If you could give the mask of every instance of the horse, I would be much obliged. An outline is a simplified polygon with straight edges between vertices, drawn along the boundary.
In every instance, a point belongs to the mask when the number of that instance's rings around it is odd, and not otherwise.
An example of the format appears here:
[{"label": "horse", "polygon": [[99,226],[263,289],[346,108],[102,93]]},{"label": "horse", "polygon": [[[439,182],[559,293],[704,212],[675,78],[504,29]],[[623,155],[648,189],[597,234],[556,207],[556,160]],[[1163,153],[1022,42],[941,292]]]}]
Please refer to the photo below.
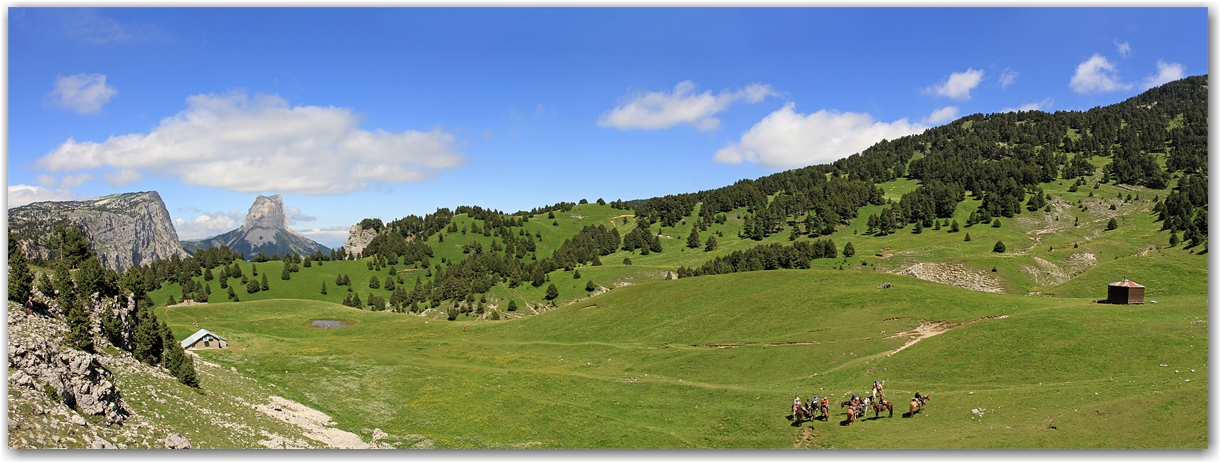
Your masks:
[{"label": "horse", "polygon": [[912,398],[910,404],[910,410],[909,414],[912,418],[915,413],[921,410],[924,406],[924,402],[930,399],[930,395],[922,395],[921,398]]},{"label": "horse", "polygon": [[881,400],[877,400],[872,403],[871,406],[875,413],[875,418],[878,418],[880,411],[884,409],[889,411],[889,417],[892,418],[893,412],[893,407],[892,403],[887,401]]},{"label": "horse", "polygon": [[[829,407],[828,400],[823,400],[818,403],[814,409],[815,412],[820,412],[823,420],[829,420]],[[810,416],[814,415],[811,411]]]},{"label": "horse", "polygon": [[813,420],[813,414],[805,409],[804,406],[794,404],[792,408],[795,425],[799,426],[807,417],[809,420]]}]

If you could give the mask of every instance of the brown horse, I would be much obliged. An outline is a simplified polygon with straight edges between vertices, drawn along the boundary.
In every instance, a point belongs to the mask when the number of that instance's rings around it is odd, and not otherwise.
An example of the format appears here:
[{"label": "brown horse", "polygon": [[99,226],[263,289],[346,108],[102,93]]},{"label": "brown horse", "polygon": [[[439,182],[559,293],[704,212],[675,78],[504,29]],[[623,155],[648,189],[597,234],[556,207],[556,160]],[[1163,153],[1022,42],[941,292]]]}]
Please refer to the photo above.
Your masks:
[{"label": "brown horse", "polygon": [[930,395],[922,395],[921,398],[923,399],[912,398],[910,404],[910,410],[909,414],[912,418],[918,410],[919,412],[923,408],[926,401],[930,399]]},{"label": "brown horse", "polygon": [[889,410],[889,417],[892,418],[893,412],[893,406],[891,402],[879,400],[880,401],[873,401],[871,404],[872,409],[875,413],[875,418],[878,418],[881,410]]},{"label": "brown horse", "polygon": [[794,405],[792,409],[793,411],[793,416],[795,423],[795,425],[800,426],[803,421],[807,419],[811,421],[814,419],[813,414],[805,409],[804,406],[798,406]]},{"label": "brown horse", "polygon": [[817,407],[813,410],[816,412],[820,412],[823,420],[829,420],[829,406],[827,400],[823,400],[818,403]]}]

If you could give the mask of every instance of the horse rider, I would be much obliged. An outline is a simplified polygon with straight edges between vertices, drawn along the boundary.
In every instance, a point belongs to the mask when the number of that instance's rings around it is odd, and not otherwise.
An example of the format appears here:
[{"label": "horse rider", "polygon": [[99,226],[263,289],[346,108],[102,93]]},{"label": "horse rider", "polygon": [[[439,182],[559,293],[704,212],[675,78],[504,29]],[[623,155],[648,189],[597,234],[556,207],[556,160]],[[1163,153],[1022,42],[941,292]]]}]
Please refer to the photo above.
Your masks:
[{"label": "horse rider", "polygon": [[914,399],[918,402],[920,406],[923,406],[925,401],[925,397],[918,391],[916,391]]},{"label": "horse rider", "polygon": [[874,398],[884,401],[883,392],[883,386],[879,381],[875,380],[873,386],[873,394]]},{"label": "horse rider", "polygon": [[801,409],[801,402],[798,394],[794,397],[793,408],[795,414],[796,410]]}]

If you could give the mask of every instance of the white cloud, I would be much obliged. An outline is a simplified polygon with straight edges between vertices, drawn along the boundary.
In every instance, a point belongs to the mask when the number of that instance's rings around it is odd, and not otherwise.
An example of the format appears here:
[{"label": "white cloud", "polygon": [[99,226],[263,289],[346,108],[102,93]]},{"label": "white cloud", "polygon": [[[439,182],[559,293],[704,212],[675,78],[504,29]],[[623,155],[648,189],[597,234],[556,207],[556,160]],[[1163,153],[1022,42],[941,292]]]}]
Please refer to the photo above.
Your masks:
[{"label": "white cloud", "polygon": [[37,182],[45,187],[53,187],[58,181],[56,178],[50,175],[41,174],[36,177]]},{"label": "white cloud", "polygon": [[1119,43],[1115,38],[1114,42],[1120,55],[1124,58],[1128,58],[1131,52],[1131,47],[1129,42],[1125,42]]},{"label": "white cloud", "polygon": [[221,211],[204,213],[189,219],[174,218],[173,223],[180,240],[186,240],[206,238],[225,233],[239,228],[244,220],[245,215],[234,209],[226,213]]},{"label": "white cloud", "polygon": [[958,117],[959,108],[955,106],[948,106],[934,111],[927,117],[921,121],[923,124],[932,125],[937,125],[957,119]]},{"label": "white cloud", "polygon": [[735,92],[722,92],[714,97],[710,91],[699,94],[694,93],[696,86],[692,81],[683,81],[676,85],[672,93],[660,92],[651,92],[630,96],[625,103],[601,115],[598,121],[599,126],[623,129],[663,129],[682,123],[687,123],[700,130],[708,131],[719,128],[720,120],[711,116],[726,109],[733,103],[740,100],[750,103],[756,103],[768,96],[779,96],[769,85],[752,84]]},{"label": "white cloud", "polygon": [[443,170],[463,165],[465,156],[455,150],[455,136],[442,130],[390,132],[381,129],[369,131],[358,128],[359,117],[349,108],[310,106],[290,107],[285,99],[273,95],[248,95],[240,92],[223,95],[197,95],[187,98],[187,109],[163,120],[147,134],[138,133],[111,137],[103,142],[78,142],[71,138],[36,162],[37,167],[54,172],[77,171],[108,167],[120,170],[107,178],[118,182],[129,181],[142,171],[179,177],[182,182],[248,193],[269,191],[305,194],[334,194],[369,188],[371,183],[404,183],[424,180]]},{"label": "white cloud", "polygon": [[1183,65],[1178,63],[1168,63],[1162,60],[1158,60],[1157,65],[1158,72],[1154,75],[1149,76],[1145,78],[1142,85],[1145,90],[1166,83],[1184,78],[1185,74],[1185,69]]},{"label": "white cloud", "polygon": [[1001,88],[1003,89],[1012,84],[1019,75],[1016,71],[1013,71],[1009,69],[1005,69],[1001,74],[998,81]]},{"label": "white cloud", "polygon": [[794,112],[794,104],[790,103],[770,114],[746,132],[738,143],[733,143],[717,151],[714,156],[715,161],[736,164],[744,161],[756,162],[773,169],[784,169],[831,162],[858,152],[883,139],[893,139],[924,131],[927,127],[921,124],[911,124],[906,118],[889,123],[875,121],[868,113],[844,113],[822,110],[806,115]]},{"label": "white cloud", "polygon": [[114,187],[120,186],[137,182],[143,177],[137,170],[124,168],[116,171],[104,173],[104,176],[108,184]]},{"label": "white cloud", "polygon": [[336,248],[341,247],[349,234],[349,226],[331,226],[331,227],[297,230],[297,232],[310,239],[331,248]]},{"label": "white cloud", "polygon": [[8,207],[16,207],[26,205],[33,202],[54,201],[71,201],[84,199],[84,197],[62,189],[50,189],[39,186],[27,185],[14,185],[8,186],[7,203]]},{"label": "white cloud", "polygon": [[947,79],[936,85],[925,89],[923,93],[930,93],[956,100],[968,100],[971,98],[970,91],[976,87],[981,81],[984,74],[984,70],[975,70],[969,67],[968,70],[963,72],[954,72]]},{"label": "white cloud", "polygon": [[85,173],[87,174],[71,175],[65,176],[60,180],[60,189],[73,189],[88,181],[95,179],[93,175]]},{"label": "white cloud", "polygon": [[315,221],[316,217],[301,214],[300,209],[292,206],[285,206],[285,210],[286,220],[288,225],[293,225],[303,221]]},{"label": "white cloud", "polygon": [[1034,110],[1042,111],[1046,111],[1053,106],[1053,99],[1048,98],[1040,102],[1027,103],[1017,107],[1007,107],[999,112],[1002,112],[1036,111]]},{"label": "white cloud", "polygon": [[1107,59],[1099,54],[1094,54],[1091,58],[1087,59],[1078,66],[1075,73],[1071,79],[1069,86],[1074,91],[1081,94],[1126,90],[1132,88],[1131,84],[1123,83],[1119,80],[1116,66]]},{"label": "white cloud", "polygon": [[75,75],[57,77],[55,87],[50,95],[55,104],[81,114],[95,114],[100,112],[102,106],[108,102],[118,92],[115,88],[106,84],[106,76],[102,74],[77,74]]}]

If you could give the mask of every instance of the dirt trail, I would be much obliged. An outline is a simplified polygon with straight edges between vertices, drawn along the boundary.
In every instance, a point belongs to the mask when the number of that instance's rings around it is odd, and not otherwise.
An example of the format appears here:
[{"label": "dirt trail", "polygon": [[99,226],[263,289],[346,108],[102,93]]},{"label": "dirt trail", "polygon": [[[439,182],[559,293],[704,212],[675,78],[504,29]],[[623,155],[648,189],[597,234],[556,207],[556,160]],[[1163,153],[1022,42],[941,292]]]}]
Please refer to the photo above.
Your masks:
[{"label": "dirt trail", "polygon": [[884,353],[889,357],[923,340],[940,334],[948,331],[954,328],[989,319],[1005,319],[1009,315],[993,315],[991,316],[985,316],[974,320],[952,323],[941,321],[923,321],[914,330],[897,333],[888,338],[907,336],[911,337],[905,344],[894,350]]},{"label": "dirt trail", "polygon": [[255,409],[274,418],[293,424],[305,431],[305,436],[326,444],[331,448],[340,449],[367,449],[389,446],[381,446],[364,442],[362,438],[356,434],[333,427],[334,423],[329,416],[321,412],[294,401],[277,396],[270,396],[271,403],[251,406]]}]

